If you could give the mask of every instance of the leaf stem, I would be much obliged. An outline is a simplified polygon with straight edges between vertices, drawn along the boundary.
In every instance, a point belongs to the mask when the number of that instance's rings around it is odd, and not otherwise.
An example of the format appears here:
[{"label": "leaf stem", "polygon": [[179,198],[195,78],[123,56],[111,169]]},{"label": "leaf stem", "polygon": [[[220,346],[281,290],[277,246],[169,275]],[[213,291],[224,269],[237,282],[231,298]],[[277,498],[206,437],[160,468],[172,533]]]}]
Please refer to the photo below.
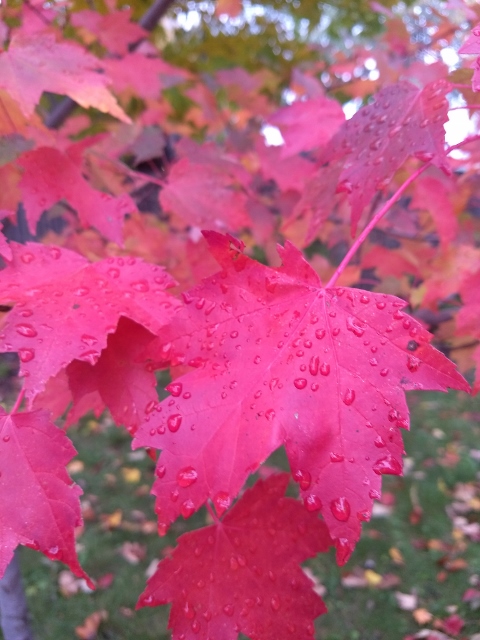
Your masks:
[{"label": "leaf stem", "polygon": [[465,105],[459,106],[450,108],[449,111],[454,111],[462,109],[480,109],[480,105],[471,105],[467,104]]},{"label": "leaf stem", "polygon": [[23,400],[25,394],[25,390],[26,389],[22,388],[17,397],[15,403],[10,412],[9,415],[12,415],[17,412]]},{"label": "leaf stem", "polygon": [[370,232],[398,199],[412,182],[430,166],[431,160],[420,167],[413,173],[408,178],[397,190],[390,199],[386,201],[384,205],[380,209],[372,218],[355,241],[335,271],[325,288],[331,288],[343,272],[353,256],[364,241]]}]

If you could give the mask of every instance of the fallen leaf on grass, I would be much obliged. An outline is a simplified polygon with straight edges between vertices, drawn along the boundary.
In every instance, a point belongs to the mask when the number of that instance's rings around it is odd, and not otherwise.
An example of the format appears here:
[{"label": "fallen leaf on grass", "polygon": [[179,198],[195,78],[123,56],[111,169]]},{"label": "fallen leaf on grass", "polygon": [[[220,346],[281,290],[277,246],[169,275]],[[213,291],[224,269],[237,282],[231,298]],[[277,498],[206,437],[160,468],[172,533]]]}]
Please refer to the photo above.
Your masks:
[{"label": "fallen leaf on grass", "polygon": [[96,640],[99,628],[102,622],[108,620],[108,614],[106,610],[100,610],[93,613],[86,618],[83,624],[75,628],[75,635],[82,640]]},{"label": "fallen leaf on grass", "polygon": [[86,583],[85,579],[77,578],[70,570],[61,570],[58,576],[58,584],[60,593],[63,597],[68,598],[80,592],[87,593],[92,593],[92,589]]},{"label": "fallen leaf on grass", "polygon": [[429,623],[432,620],[433,616],[427,609],[423,608],[418,608],[413,611],[413,617],[417,624],[422,625]]},{"label": "fallen leaf on grass", "polygon": [[396,591],[394,594],[398,607],[402,610],[409,611],[413,611],[417,608],[418,598],[416,594],[409,594]]},{"label": "fallen leaf on grass", "polygon": [[140,561],[144,559],[146,555],[146,547],[136,542],[129,542],[127,541],[122,544],[119,551],[120,555],[129,563],[133,565],[137,565]]},{"label": "fallen leaf on grass", "polygon": [[108,530],[118,528],[122,522],[123,514],[121,509],[117,509],[117,510],[110,514],[104,514],[100,515],[101,525],[102,530]]},{"label": "fallen leaf on grass", "polygon": [[443,620],[443,630],[450,634],[455,636],[459,634],[465,625],[465,621],[458,615],[454,614]]},{"label": "fallen leaf on grass", "polygon": [[346,588],[365,588],[388,589],[397,586],[401,581],[397,575],[387,573],[383,576],[370,569],[363,570],[359,567],[355,567],[352,571],[342,576],[341,581],[342,586]]},{"label": "fallen leaf on grass", "polygon": [[393,547],[389,549],[389,553],[390,557],[394,563],[394,564],[399,565],[403,565],[404,563],[403,555],[399,549],[395,547]]}]

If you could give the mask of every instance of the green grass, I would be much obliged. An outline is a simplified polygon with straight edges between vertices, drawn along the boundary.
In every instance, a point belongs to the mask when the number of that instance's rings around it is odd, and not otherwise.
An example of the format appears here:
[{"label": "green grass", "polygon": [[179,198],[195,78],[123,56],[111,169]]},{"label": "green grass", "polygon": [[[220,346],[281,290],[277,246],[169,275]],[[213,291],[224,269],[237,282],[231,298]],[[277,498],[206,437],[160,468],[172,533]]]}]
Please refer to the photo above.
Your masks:
[{"label": "green grass", "polygon": [[[375,518],[365,526],[362,539],[348,564],[340,569],[335,565],[333,553],[318,557],[308,565],[327,590],[325,600],[330,612],[317,620],[317,637],[326,640],[396,640],[420,630],[410,611],[400,611],[393,591],[418,594],[418,607],[424,607],[438,619],[446,619],[449,607],[458,607],[457,612],[467,623],[459,638],[467,638],[480,631],[479,611],[462,602],[462,595],[469,586],[469,578],[480,573],[480,545],[455,535],[445,508],[453,501],[451,493],[458,482],[475,483],[480,500],[480,463],[470,455],[470,449],[480,449],[480,401],[462,394],[408,394],[412,411],[412,432],[405,434],[405,446],[412,467],[406,478],[385,477],[384,488],[396,497],[392,513],[388,518]],[[145,569],[154,558],[160,558],[165,546],[175,544],[175,538],[188,528],[200,526],[206,521],[203,510],[187,523],[180,518],[166,538],[160,538],[153,532],[132,531],[143,518],[148,522],[154,522],[153,499],[148,493],[153,477],[153,462],[141,452],[130,452],[130,437],[123,431],[107,424],[90,421],[70,432],[85,468],[73,477],[84,489],[83,499],[90,503],[94,517],[86,522],[84,533],[80,537],[80,561],[88,573],[97,579],[112,572],[114,577],[111,587],[66,598],[58,590],[58,575],[65,567],[25,548],[21,557],[27,594],[38,639],[75,638],[75,627],[94,611],[106,609],[109,619],[102,624],[97,638],[107,640],[161,640],[171,637],[167,630],[168,607],[149,608],[134,612],[135,603],[145,584]],[[342,576],[354,569],[370,568],[379,575],[394,574],[401,580],[396,587],[383,590],[372,587],[349,589],[342,586]],[[136,565],[129,564],[118,551],[126,541],[145,544],[147,556]],[[469,566],[457,571],[445,570],[445,559],[463,558]],[[114,528],[105,527],[105,519],[117,510],[122,510],[122,526]],[[412,496],[416,497],[424,512],[417,524],[411,524]],[[140,470],[140,481],[132,483],[127,481],[122,470],[126,467]],[[402,553],[404,565],[394,565],[390,553],[393,547]],[[466,515],[472,520],[480,521],[480,509]],[[276,455],[274,462],[285,457]]]}]

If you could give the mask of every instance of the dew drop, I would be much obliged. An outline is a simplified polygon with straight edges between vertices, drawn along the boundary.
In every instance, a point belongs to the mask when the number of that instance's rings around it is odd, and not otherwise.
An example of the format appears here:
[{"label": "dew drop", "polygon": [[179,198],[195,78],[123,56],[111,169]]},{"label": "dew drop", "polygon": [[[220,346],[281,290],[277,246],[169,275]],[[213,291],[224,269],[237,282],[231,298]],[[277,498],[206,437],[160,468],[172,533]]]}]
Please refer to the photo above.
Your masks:
[{"label": "dew drop", "polygon": [[377,436],[379,437],[375,438],[374,443],[375,447],[379,448],[383,448],[387,445],[386,444],[384,440],[381,436]]},{"label": "dew drop", "polygon": [[169,416],[167,420],[167,424],[168,428],[172,433],[177,432],[181,425],[182,421],[182,416],[179,414],[173,414]]},{"label": "dew drop", "polygon": [[281,606],[279,597],[277,596],[279,595],[273,595],[270,602],[271,608],[272,610],[276,612],[280,610]]},{"label": "dew drop", "polygon": [[358,511],[356,515],[358,520],[362,522],[369,522],[371,518],[371,512],[367,510],[363,510],[365,511]]},{"label": "dew drop", "polygon": [[294,479],[299,485],[302,490],[307,490],[311,485],[311,475],[308,471],[298,470],[293,473]]},{"label": "dew drop", "polygon": [[139,281],[133,282],[131,283],[131,287],[135,290],[139,292],[148,292],[149,290],[149,285],[147,281],[145,280],[141,280]]},{"label": "dew drop", "polygon": [[31,253],[24,253],[21,257],[22,262],[26,263],[24,264],[29,264],[34,261],[35,258],[33,254]]},{"label": "dew drop", "polygon": [[308,512],[313,512],[321,510],[322,506],[322,502],[318,496],[314,494],[310,494],[304,498],[304,504]]},{"label": "dew drop", "polygon": [[383,474],[394,475],[400,475],[402,472],[402,467],[401,463],[390,455],[376,461],[372,468],[375,473],[379,475],[385,475]]},{"label": "dew drop", "polygon": [[74,295],[79,297],[83,297],[89,294],[90,292],[90,290],[86,287],[80,287],[76,289],[73,292]]},{"label": "dew drop", "polygon": [[338,453],[332,452],[329,453],[331,462],[336,463],[338,463],[344,461],[344,455]]},{"label": "dew drop", "polygon": [[180,511],[181,511],[181,515],[186,519],[190,517],[195,511],[195,507],[193,502],[191,499],[187,499],[182,503]]},{"label": "dew drop", "polygon": [[376,305],[379,310],[381,310],[385,309],[386,305],[386,303],[381,301],[377,301],[379,302],[376,302]]},{"label": "dew drop", "polygon": [[234,339],[238,337],[239,333],[239,332],[235,330],[236,331],[231,331],[230,336],[230,337]]},{"label": "dew drop", "polygon": [[193,620],[191,626],[193,633],[197,634],[200,632],[201,626],[198,620]]},{"label": "dew drop", "polygon": [[360,296],[360,302],[363,304],[368,304],[370,301],[370,297],[364,294]]},{"label": "dew drop", "polygon": [[408,356],[407,361],[407,368],[408,368],[410,372],[414,373],[414,372],[418,371],[421,362],[417,357],[413,356]]},{"label": "dew drop", "polygon": [[232,617],[234,613],[234,607],[232,604],[228,604],[224,606],[223,609],[224,612],[227,616]]},{"label": "dew drop", "polygon": [[230,507],[231,503],[231,498],[227,492],[219,492],[213,499],[214,504],[218,514],[221,515]]},{"label": "dew drop", "polygon": [[83,334],[81,337],[81,341],[88,346],[92,347],[93,346],[97,343],[97,339],[96,338],[92,336],[87,334]]},{"label": "dew drop", "polygon": [[177,482],[180,487],[185,488],[189,487],[197,481],[198,475],[196,470],[191,466],[187,466],[179,471],[177,475]]},{"label": "dew drop", "polygon": [[6,443],[8,443],[10,440],[10,435],[6,435],[3,437],[3,441]]},{"label": "dew drop", "polygon": [[20,361],[24,363],[30,362],[30,361],[34,359],[35,355],[35,353],[34,349],[26,348],[20,348],[18,351]]},{"label": "dew drop", "polygon": [[349,520],[351,510],[350,505],[347,499],[343,496],[331,501],[330,506],[331,511],[333,515],[338,521],[345,522]]},{"label": "dew drop", "polygon": [[261,361],[261,357],[257,355],[254,359],[254,364],[259,364]]},{"label": "dew drop", "polygon": [[365,332],[365,328],[358,324],[355,320],[355,319],[351,317],[347,317],[346,322],[347,330],[351,332],[356,336],[358,337],[362,337],[363,336]]},{"label": "dew drop", "polygon": [[380,375],[383,377],[386,377],[389,373],[389,369],[387,368],[385,368],[380,371]]},{"label": "dew drop", "polygon": [[294,380],[294,385],[298,390],[302,390],[306,388],[307,384],[307,380],[304,378],[298,378]]},{"label": "dew drop", "polygon": [[89,350],[87,351],[86,351],[80,355],[80,359],[86,362],[93,366],[96,364],[100,356],[99,352],[98,352],[94,350]]},{"label": "dew drop", "polygon": [[309,370],[310,374],[315,376],[318,374],[319,366],[319,357],[317,356],[312,356],[309,363]]},{"label": "dew drop", "polygon": [[328,376],[330,373],[330,364],[323,362],[321,366],[320,367],[320,372],[322,376]]},{"label": "dew drop", "polygon": [[166,390],[170,392],[173,397],[178,397],[182,394],[183,387],[182,383],[178,382],[171,382],[166,388]]},{"label": "dew drop", "polygon": [[326,334],[326,333],[325,329],[317,329],[315,332],[315,337],[320,340],[324,338]]},{"label": "dew drop", "polygon": [[270,408],[272,409],[268,409],[265,413],[265,418],[269,421],[273,421],[273,418],[274,420],[276,414],[274,409]]},{"label": "dew drop", "polygon": [[38,334],[36,330],[32,325],[28,324],[24,323],[26,324],[17,324],[15,328],[18,334],[24,337],[36,337]]},{"label": "dew drop", "polygon": [[351,389],[347,389],[343,398],[343,402],[348,406],[352,405],[355,399],[355,391]]}]

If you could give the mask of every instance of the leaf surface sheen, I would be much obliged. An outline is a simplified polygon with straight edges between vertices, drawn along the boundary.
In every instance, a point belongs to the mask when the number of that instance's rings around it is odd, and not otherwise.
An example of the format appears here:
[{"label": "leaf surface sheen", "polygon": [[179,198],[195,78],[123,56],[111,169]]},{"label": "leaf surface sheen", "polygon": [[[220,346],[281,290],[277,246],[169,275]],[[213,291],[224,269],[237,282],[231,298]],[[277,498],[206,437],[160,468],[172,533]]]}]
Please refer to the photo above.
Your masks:
[{"label": "leaf surface sheen", "polygon": [[313,514],[306,512],[298,501],[283,496],[289,480],[288,474],[279,474],[257,482],[253,488],[249,489],[219,523],[183,535],[177,540],[178,544],[170,557],[162,560],[139,600],[137,607],[173,603],[169,620],[174,639],[197,640],[218,639],[235,640],[241,632],[253,640],[276,640],[285,637],[285,629],[295,638],[310,639],[314,632],[313,619],[327,610],[323,602],[313,589],[313,584],[298,565],[307,559],[327,550],[332,541],[324,524]]},{"label": "leaf surface sheen", "polygon": [[[418,389],[470,388],[451,362],[429,344],[431,335],[415,320],[402,311],[405,302],[392,296],[345,288],[323,289],[318,276],[296,248],[288,243],[278,249],[284,265],[277,269],[258,264],[239,251],[240,243],[215,232],[203,232],[223,270],[186,294],[186,309],[165,332],[152,350],[157,359],[197,367],[168,386],[171,395],[148,414],[136,435],[135,446],[149,446],[162,449],[153,490],[161,530],[182,514],[186,518],[211,497],[220,514],[227,508],[248,477],[278,446],[285,445],[294,478],[299,484],[306,508],[321,512],[337,545],[339,562],[346,561],[360,535],[361,522],[369,519],[373,500],[380,497],[381,474],[401,474],[403,446],[399,428],[408,428],[409,416],[404,390]],[[194,477],[194,481],[185,483],[182,476]]]}]

